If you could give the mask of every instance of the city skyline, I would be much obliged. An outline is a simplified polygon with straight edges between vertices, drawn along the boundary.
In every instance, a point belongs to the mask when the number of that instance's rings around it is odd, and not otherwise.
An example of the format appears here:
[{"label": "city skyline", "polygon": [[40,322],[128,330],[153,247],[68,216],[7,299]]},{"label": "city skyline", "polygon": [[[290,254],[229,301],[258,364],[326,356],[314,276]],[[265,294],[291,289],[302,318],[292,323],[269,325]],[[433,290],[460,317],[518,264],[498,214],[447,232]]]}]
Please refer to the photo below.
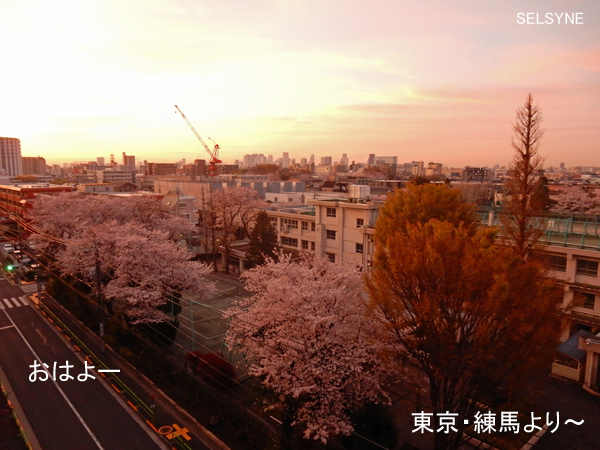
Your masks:
[{"label": "city skyline", "polygon": [[[43,156],[50,163],[63,163],[125,153],[153,162],[209,157],[173,107],[178,104],[210,147],[209,137],[221,145],[221,159],[228,164],[251,153],[280,156],[285,152],[292,158],[348,155],[350,161],[362,162],[371,154],[397,156],[399,161],[439,161],[448,166],[488,166],[509,164],[513,154],[510,141],[515,112],[531,91],[544,112],[546,135],[540,148],[548,166],[600,166],[600,5],[593,1],[507,2],[492,5],[466,1],[447,3],[380,0],[369,2],[258,0],[243,2],[231,0],[208,6],[185,0],[176,3],[160,1],[149,6],[133,0],[97,3],[62,0],[48,4],[0,0],[4,13],[0,21],[0,40],[6,65],[1,80],[0,136],[20,138],[23,156]],[[581,13],[582,24],[519,24],[517,14],[530,11],[542,15],[548,12]]]}]

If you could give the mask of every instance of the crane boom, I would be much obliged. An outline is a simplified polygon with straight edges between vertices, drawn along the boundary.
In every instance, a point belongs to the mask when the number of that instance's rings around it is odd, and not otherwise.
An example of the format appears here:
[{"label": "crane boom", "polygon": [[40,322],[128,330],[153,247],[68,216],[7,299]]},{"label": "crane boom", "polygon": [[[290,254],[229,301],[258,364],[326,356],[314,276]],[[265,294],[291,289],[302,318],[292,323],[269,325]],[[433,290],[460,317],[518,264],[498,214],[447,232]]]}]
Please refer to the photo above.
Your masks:
[{"label": "crane boom", "polygon": [[219,145],[215,143],[214,149],[212,150],[208,147],[204,141],[195,129],[191,123],[176,104],[175,107],[185,121],[196,137],[211,157],[209,164],[209,169],[211,177],[217,175],[217,164],[221,164],[222,162],[219,158]]}]

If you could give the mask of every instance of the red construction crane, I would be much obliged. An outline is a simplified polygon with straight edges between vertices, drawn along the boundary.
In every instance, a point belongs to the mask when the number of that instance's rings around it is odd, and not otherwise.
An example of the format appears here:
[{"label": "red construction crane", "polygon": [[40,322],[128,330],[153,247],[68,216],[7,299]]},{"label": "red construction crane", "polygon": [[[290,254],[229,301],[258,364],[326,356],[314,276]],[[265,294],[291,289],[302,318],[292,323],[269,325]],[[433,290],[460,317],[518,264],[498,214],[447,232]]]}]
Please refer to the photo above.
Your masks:
[{"label": "red construction crane", "polygon": [[218,171],[217,164],[221,164],[222,162],[219,158],[219,145],[215,143],[214,149],[212,150],[208,147],[204,141],[184,114],[176,104],[175,107],[176,108],[197,138],[211,157],[209,161],[209,172],[210,176],[216,176]]}]

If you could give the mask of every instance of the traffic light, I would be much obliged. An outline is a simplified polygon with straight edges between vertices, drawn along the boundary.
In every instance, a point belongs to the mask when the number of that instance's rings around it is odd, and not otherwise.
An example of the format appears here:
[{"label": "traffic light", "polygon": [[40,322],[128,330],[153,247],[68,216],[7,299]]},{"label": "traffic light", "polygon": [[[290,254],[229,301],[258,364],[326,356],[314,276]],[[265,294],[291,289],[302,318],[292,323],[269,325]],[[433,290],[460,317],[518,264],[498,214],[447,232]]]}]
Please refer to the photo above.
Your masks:
[{"label": "traffic light", "polygon": [[8,265],[7,268],[8,271],[12,271],[14,268],[14,266],[12,265]]}]

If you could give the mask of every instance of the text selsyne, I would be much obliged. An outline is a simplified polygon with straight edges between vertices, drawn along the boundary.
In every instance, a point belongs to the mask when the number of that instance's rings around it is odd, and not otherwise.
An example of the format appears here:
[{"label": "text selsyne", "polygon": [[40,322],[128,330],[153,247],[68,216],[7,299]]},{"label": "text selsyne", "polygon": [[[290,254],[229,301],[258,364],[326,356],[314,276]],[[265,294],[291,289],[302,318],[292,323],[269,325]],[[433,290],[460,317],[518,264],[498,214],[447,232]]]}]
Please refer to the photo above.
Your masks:
[{"label": "text selsyne", "polygon": [[564,12],[561,13],[555,12],[540,13],[536,12],[519,12],[517,15],[517,24],[536,25],[583,25],[583,12],[574,12],[570,13]]}]

